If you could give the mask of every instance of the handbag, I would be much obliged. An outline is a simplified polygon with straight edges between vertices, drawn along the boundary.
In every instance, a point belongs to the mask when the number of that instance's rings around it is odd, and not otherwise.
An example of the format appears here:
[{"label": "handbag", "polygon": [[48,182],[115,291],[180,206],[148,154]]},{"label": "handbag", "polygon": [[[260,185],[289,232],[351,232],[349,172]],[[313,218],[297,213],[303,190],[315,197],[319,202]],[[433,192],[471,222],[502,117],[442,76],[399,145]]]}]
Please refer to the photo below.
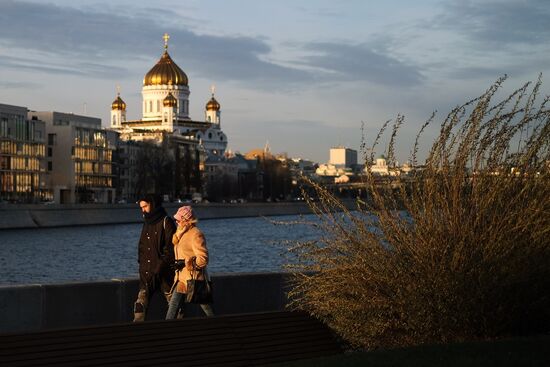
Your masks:
[{"label": "handbag", "polygon": [[[209,304],[213,302],[212,286],[212,282],[207,275],[206,270],[200,270],[198,271],[194,270],[191,273],[192,278],[187,281],[186,303],[205,304]],[[198,273],[200,274],[202,271],[203,277],[202,281],[198,279]]]}]

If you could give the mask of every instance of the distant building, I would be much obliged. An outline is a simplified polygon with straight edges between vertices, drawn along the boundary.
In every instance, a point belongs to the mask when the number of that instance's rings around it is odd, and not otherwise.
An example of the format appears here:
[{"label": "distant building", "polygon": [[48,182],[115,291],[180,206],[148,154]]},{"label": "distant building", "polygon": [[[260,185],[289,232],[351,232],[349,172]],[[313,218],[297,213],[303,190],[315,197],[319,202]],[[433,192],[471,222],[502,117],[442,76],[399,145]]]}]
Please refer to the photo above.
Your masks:
[{"label": "distant building", "polygon": [[117,134],[101,129],[101,119],[97,118],[53,111],[29,111],[28,116],[31,121],[40,120],[46,122],[47,140],[47,168],[49,175],[49,185],[52,189],[54,201],[61,204],[88,203],[113,203],[115,199],[115,189],[113,185],[113,175],[112,158],[116,145]]},{"label": "distant building", "polygon": [[330,164],[320,164],[316,170],[315,173],[319,176],[323,176],[338,177],[347,174],[352,174],[352,173],[351,169],[347,169],[343,167],[337,167],[336,165]]},{"label": "distant building", "polygon": [[138,142],[132,141],[121,141],[119,138],[116,151],[114,152],[113,159],[114,186],[116,189],[116,193],[117,201],[122,203],[135,202],[138,198],[136,183],[138,175],[138,157],[142,150],[142,146]]},{"label": "distant building", "polygon": [[[371,165],[370,169],[373,174],[378,175],[384,176],[389,175],[389,171],[385,157],[382,155],[376,159],[375,164]],[[365,171],[369,168],[365,167]]]},{"label": "distant building", "polygon": [[256,158],[247,159],[243,154],[236,153],[229,155],[228,160],[238,168],[238,180],[237,184],[238,190],[238,197],[248,200],[262,200],[264,195],[263,177],[264,173],[261,167],[260,159]]},{"label": "distant building", "polygon": [[[387,165],[387,160],[383,154],[376,159],[374,164],[370,166],[371,173],[375,175],[382,176],[399,176],[402,174],[408,175],[414,169],[408,162],[399,167],[396,162],[396,165],[391,167]],[[369,168],[365,167],[364,170],[366,173]]]},{"label": "distant building", "polygon": [[46,131],[44,122],[36,119],[27,119],[27,108],[12,105],[0,104],[0,200],[19,202],[36,202],[42,200],[49,200],[52,196],[46,185],[47,174],[46,172],[45,145]]},{"label": "distant building", "polygon": [[334,147],[330,149],[329,165],[332,165],[338,168],[351,168],[357,165],[357,151],[346,147],[338,146],[339,147]]}]

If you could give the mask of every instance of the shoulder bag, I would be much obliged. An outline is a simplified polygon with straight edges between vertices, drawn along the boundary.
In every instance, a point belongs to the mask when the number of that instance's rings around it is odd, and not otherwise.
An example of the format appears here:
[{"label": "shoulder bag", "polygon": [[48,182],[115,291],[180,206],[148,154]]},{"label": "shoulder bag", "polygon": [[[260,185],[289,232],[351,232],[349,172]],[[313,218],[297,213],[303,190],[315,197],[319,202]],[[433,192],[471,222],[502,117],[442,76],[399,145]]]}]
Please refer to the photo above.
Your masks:
[{"label": "shoulder bag", "polygon": [[[205,268],[200,270],[193,270],[191,273],[192,278],[187,281],[186,303],[205,304],[209,304],[213,302],[212,286],[212,282],[207,273]],[[200,273],[204,274],[203,275],[203,280],[197,279]]]}]

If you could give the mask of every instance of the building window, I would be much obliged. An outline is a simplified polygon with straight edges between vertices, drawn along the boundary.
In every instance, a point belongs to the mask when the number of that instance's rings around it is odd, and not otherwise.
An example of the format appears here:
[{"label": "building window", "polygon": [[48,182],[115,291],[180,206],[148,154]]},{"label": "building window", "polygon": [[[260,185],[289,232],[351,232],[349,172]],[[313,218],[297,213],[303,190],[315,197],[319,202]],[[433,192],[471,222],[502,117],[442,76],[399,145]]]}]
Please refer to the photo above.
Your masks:
[{"label": "building window", "polygon": [[7,137],[8,135],[8,123],[7,118],[2,118],[2,120],[0,120],[0,136],[3,137]]},{"label": "building window", "polygon": [[10,170],[10,165],[11,159],[10,161],[9,157],[3,156],[1,157],[0,158],[0,169],[5,170]]},{"label": "building window", "polygon": [[53,165],[51,161],[48,161],[48,171],[52,171],[53,167]]},{"label": "building window", "polygon": [[[47,155],[48,157],[52,157],[52,148],[50,147],[48,147],[47,151]],[[74,147],[73,148],[74,150]],[[74,153],[73,154],[74,156]]]},{"label": "building window", "polygon": [[56,134],[48,134],[48,145],[55,145],[56,143]]}]

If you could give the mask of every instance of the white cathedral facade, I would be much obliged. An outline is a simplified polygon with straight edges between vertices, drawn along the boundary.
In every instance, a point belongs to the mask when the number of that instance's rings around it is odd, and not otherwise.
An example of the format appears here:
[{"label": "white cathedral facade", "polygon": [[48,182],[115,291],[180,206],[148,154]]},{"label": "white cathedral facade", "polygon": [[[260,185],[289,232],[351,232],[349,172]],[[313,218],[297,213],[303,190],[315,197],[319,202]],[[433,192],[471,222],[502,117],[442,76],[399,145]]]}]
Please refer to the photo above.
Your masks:
[{"label": "white cathedral facade", "polygon": [[196,143],[205,152],[207,157],[212,156],[223,157],[227,146],[227,137],[221,128],[221,106],[215,98],[213,89],[211,98],[206,104],[205,109],[204,120],[194,120],[190,118],[189,103],[190,90],[187,75],[172,59],[168,53],[168,42],[169,36],[164,34],[164,51],[159,60],[144,77],[142,91],[142,119],[132,121],[126,120],[126,104],[118,94],[111,106],[111,114],[110,127],[120,133],[123,140],[154,140],[166,133],[184,138],[190,144]]}]

